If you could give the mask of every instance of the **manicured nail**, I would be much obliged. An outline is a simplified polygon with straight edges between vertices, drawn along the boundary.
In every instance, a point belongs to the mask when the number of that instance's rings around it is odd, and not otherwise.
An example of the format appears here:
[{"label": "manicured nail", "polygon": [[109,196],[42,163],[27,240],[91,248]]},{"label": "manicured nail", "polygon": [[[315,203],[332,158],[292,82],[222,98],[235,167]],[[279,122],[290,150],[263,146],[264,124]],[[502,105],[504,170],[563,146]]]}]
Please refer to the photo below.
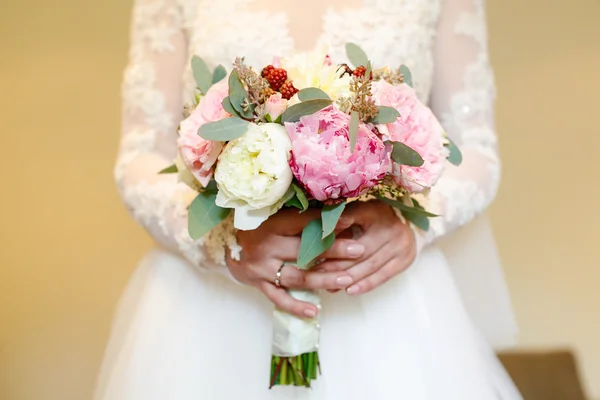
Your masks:
[{"label": "manicured nail", "polygon": [[357,286],[350,286],[346,291],[348,295],[354,295],[358,293],[359,291],[359,287]]},{"label": "manicured nail", "polygon": [[314,318],[316,317],[316,313],[315,311],[311,309],[306,309],[304,313],[306,317],[310,318]]},{"label": "manicured nail", "polygon": [[364,246],[363,246],[359,244],[351,244],[353,245],[349,245],[346,249],[348,256],[353,257],[357,257],[361,256],[364,252],[365,250]]},{"label": "manicured nail", "polygon": [[345,276],[337,278],[336,283],[341,286],[345,286],[350,285],[353,281],[354,280],[350,277],[348,276]]}]

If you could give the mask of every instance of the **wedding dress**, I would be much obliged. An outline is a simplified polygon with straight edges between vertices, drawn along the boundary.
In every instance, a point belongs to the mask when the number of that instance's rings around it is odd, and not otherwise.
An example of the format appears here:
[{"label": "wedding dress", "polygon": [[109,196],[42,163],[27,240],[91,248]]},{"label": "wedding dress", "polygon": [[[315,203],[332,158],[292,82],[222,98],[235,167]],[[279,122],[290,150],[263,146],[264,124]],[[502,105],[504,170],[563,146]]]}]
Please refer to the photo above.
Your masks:
[{"label": "wedding dress", "polygon": [[177,129],[183,104],[190,101],[195,87],[188,60],[197,53],[213,68],[220,64],[229,67],[236,56],[244,56],[249,64],[261,69],[277,55],[284,56],[298,51],[290,28],[294,13],[269,9],[259,0],[135,0],[131,52],[123,86],[124,114],[123,135],[115,173],[120,192],[130,212],[160,244],[142,260],[121,300],[96,392],[97,400],[282,400],[395,399],[418,400],[481,400],[521,398],[494,355],[490,341],[497,346],[509,345],[515,332],[510,305],[487,222],[480,216],[496,194],[500,173],[493,119],[494,82],[488,59],[484,3],[480,0],[364,0],[358,6],[344,3],[312,17],[322,22],[316,45],[327,45],[333,62],[346,62],[344,44],[353,41],[361,46],[377,66],[406,64],[413,72],[414,85],[421,99],[429,104],[464,154],[462,167],[450,167],[432,192],[429,206],[443,216],[432,220],[431,230],[420,238],[424,246],[412,267],[372,293],[357,297],[325,293],[322,300],[320,354],[323,373],[310,389],[290,387],[268,389],[273,307],[260,292],[234,282],[224,264],[225,250],[239,251],[231,221],[226,221],[196,243],[186,233],[186,207],[194,194],[173,175],[157,175],[158,171],[173,162]]}]

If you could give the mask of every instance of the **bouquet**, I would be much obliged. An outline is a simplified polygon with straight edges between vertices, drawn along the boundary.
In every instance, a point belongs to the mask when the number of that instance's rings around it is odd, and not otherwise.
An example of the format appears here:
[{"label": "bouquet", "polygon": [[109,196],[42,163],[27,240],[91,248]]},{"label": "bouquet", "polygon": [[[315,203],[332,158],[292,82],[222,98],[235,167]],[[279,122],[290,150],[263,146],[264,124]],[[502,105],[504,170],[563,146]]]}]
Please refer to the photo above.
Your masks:
[{"label": "bouquet", "polygon": [[[461,161],[460,151],[447,136],[430,109],[419,101],[412,87],[411,73],[407,67],[374,69],[365,52],[355,44],[347,43],[347,57],[353,66],[334,64],[325,50],[279,59],[259,70],[246,65],[243,58],[237,58],[229,72],[222,65],[211,71],[200,57],[192,57],[192,68],[197,87],[194,103],[185,107],[184,118],[179,127],[178,154],[175,164],[160,172],[177,172],[181,180],[199,193],[189,207],[188,229],[192,239],[199,239],[232,213],[235,229],[252,230],[284,207],[295,207],[301,212],[313,207],[321,210],[321,218],[311,222],[303,229],[296,267],[307,270],[317,263],[321,254],[334,244],[334,229],[347,204],[357,200],[378,199],[396,208],[405,219],[421,230],[429,229],[429,219],[436,216],[425,209],[428,191],[437,182],[444,170],[446,159],[455,164]],[[270,385],[297,385],[309,387],[320,371],[318,352],[319,326],[316,318],[299,318],[276,309],[274,313],[273,349]],[[319,294],[312,291],[289,290],[294,298],[320,305]]]}]

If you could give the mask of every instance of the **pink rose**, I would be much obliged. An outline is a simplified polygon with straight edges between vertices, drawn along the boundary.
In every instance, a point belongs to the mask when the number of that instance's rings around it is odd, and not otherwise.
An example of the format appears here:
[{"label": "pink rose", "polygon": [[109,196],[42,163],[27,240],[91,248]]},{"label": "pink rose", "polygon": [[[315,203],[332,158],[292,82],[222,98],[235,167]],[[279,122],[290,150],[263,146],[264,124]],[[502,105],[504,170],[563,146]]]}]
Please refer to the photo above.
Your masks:
[{"label": "pink rose", "polygon": [[286,110],[287,106],[287,100],[283,99],[282,94],[278,92],[277,94],[271,95],[265,104],[265,110],[270,116],[273,122],[279,117]]},{"label": "pink rose", "polygon": [[416,93],[411,87],[405,84],[394,86],[384,81],[373,82],[372,89],[376,104],[392,107],[399,111],[400,115],[395,122],[378,126],[384,140],[388,140],[400,142],[415,150],[424,159],[424,164],[420,167],[411,167],[393,163],[393,171],[394,181],[410,192],[421,192],[433,186],[437,181],[443,172],[448,152],[444,145],[444,130],[431,110],[418,100]]},{"label": "pink rose", "polygon": [[204,139],[198,135],[199,128],[206,123],[218,121],[230,115],[222,108],[222,101],[228,94],[228,89],[227,78],[212,86],[189,117],[180,123],[178,144],[181,157],[186,166],[194,177],[199,181],[202,186],[208,185],[213,175],[213,167],[223,147],[223,143],[210,141]]},{"label": "pink rose", "polygon": [[292,142],[292,154],[290,165],[295,176],[314,199],[323,201],[357,197],[378,183],[390,170],[389,150],[379,138],[364,124],[360,124],[355,150],[351,153],[349,139],[349,128],[350,116],[330,106],[312,115],[302,117],[298,123],[285,123]]}]

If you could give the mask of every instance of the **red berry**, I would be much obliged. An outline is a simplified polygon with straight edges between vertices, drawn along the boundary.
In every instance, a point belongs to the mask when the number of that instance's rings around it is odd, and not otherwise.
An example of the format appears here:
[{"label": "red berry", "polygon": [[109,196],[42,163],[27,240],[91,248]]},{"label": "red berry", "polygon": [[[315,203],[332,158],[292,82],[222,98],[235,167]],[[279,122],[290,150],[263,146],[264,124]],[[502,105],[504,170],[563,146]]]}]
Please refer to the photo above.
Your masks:
[{"label": "red berry", "polygon": [[262,69],[261,75],[262,77],[266,77],[271,71],[275,69],[273,65],[269,65]]},{"label": "red berry", "polygon": [[295,94],[299,92],[299,90],[294,87],[292,82],[291,81],[284,83],[279,89],[280,93],[281,93],[283,98],[287,100],[291,99]]},{"label": "red berry", "polygon": [[269,83],[272,89],[277,91],[284,84],[287,79],[287,73],[284,69],[280,68],[276,68],[269,71],[265,77]]},{"label": "red berry", "polygon": [[362,66],[358,66],[353,72],[353,75],[357,77],[361,77],[365,75],[366,71],[366,67]]}]

